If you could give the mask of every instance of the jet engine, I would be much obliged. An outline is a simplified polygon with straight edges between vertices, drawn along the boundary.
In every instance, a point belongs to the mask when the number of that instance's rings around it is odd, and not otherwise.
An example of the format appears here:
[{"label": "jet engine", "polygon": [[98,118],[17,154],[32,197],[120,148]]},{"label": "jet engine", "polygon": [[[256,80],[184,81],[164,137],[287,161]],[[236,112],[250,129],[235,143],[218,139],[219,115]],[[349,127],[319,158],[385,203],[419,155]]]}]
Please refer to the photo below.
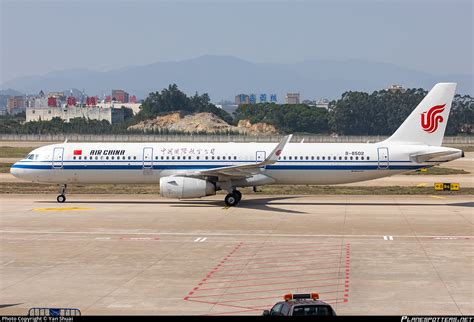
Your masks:
[{"label": "jet engine", "polygon": [[173,176],[169,176],[160,178],[160,195],[164,197],[171,198],[198,198],[216,194],[216,189],[214,184],[206,180],[202,179],[185,177]]}]

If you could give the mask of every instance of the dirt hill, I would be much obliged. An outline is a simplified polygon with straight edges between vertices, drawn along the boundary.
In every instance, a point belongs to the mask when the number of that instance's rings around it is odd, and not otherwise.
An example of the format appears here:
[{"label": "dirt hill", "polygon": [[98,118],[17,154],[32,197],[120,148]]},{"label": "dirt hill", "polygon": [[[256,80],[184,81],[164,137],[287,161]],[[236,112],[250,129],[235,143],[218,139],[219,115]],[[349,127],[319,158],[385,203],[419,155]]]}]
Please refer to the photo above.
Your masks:
[{"label": "dirt hill", "polygon": [[128,128],[129,130],[157,131],[165,129],[172,131],[191,133],[201,132],[211,133],[230,132],[253,135],[266,134],[275,134],[279,132],[271,125],[264,123],[251,124],[248,120],[240,120],[237,126],[230,125],[212,113],[201,113],[185,115],[180,112],[175,112],[175,113],[159,116],[154,119],[143,121]]}]

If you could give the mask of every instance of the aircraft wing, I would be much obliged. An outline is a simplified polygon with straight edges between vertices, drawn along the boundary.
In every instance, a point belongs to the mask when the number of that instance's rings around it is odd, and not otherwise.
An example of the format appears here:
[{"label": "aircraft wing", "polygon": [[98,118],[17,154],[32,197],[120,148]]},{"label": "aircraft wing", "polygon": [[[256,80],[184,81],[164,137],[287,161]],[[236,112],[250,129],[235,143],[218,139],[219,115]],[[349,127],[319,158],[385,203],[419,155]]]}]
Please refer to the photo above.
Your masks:
[{"label": "aircraft wing", "polygon": [[208,169],[200,171],[194,171],[191,173],[187,173],[179,174],[177,175],[184,176],[191,176],[204,177],[208,176],[227,177],[237,178],[248,177],[260,172],[262,167],[276,163],[283,149],[288,142],[290,142],[292,135],[288,135],[283,138],[264,161],[250,164],[240,165]]}]

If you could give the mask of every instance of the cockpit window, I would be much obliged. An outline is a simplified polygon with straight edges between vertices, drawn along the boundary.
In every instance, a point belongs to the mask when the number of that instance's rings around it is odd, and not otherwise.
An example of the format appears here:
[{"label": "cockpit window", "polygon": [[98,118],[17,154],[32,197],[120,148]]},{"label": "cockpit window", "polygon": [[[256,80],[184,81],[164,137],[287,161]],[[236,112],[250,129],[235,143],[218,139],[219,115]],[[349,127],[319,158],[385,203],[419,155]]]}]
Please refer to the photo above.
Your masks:
[{"label": "cockpit window", "polygon": [[35,159],[35,155],[37,160],[37,155],[33,154],[29,154],[24,158],[30,160],[34,160]]}]

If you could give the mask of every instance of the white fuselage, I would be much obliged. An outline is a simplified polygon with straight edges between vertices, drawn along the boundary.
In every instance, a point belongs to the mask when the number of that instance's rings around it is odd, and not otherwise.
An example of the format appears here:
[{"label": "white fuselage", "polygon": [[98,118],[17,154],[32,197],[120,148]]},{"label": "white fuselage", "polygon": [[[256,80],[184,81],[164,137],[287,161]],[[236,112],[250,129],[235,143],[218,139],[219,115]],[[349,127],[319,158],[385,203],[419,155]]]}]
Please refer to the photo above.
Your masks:
[{"label": "white fuselage", "polygon": [[[11,172],[16,177],[40,183],[71,184],[130,183],[145,183],[158,184],[161,178],[194,170],[212,169],[227,166],[249,164],[263,161],[275,147],[275,143],[65,143],[45,146],[32,151],[28,159],[24,159],[12,165]],[[462,151],[457,149],[433,146],[391,144],[381,142],[364,144],[328,143],[288,143],[276,163],[259,169],[263,176],[256,175],[252,178],[234,181],[232,185],[238,187],[270,184],[302,184],[323,185],[348,183],[369,180],[431,166],[461,157]],[[453,151],[450,155],[422,163],[416,162],[410,156],[421,151],[426,153],[446,151]]]}]

